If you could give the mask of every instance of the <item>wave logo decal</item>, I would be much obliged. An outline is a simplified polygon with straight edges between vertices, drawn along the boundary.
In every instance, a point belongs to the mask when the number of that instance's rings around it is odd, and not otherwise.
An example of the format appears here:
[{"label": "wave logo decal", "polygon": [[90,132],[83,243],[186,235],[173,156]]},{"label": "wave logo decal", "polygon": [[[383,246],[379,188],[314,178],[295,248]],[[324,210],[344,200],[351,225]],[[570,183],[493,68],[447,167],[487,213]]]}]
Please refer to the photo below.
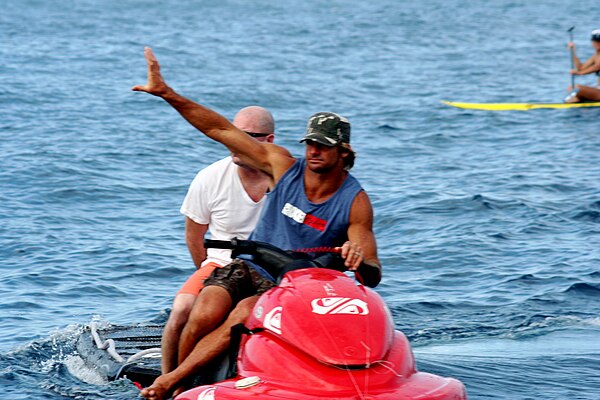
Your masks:
[{"label": "wave logo decal", "polygon": [[215,395],[216,387],[212,386],[214,387],[210,387],[202,392],[198,395],[197,400],[215,400]]},{"label": "wave logo decal", "polygon": [[281,327],[281,320],[283,307],[279,306],[274,308],[266,314],[265,318],[263,323],[265,328],[270,330],[280,335],[282,334]]},{"label": "wave logo decal", "polygon": [[339,297],[329,297],[327,298],[320,298],[312,300],[311,304],[312,306],[312,312],[320,315],[333,314],[369,315],[369,311],[367,303],[362,300]]}]

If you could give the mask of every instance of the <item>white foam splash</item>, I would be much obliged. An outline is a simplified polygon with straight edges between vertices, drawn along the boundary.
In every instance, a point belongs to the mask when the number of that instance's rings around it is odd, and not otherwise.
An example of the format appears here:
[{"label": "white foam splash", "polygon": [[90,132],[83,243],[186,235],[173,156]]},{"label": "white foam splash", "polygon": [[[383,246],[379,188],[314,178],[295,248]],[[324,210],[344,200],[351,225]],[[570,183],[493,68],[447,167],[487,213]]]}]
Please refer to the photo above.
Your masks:
[{"label": "white foam splash", "polygon": [[67,368],[70,374],[82,381],[90,384],[94,384],[98,385],[107,384],[108,382],[98,371],[93,368],[89,367],[81,357],[74,355],[65,358],[63,362]]},{"label": "white foam splash", "polygon": [[595,326],[600,326],[600,317],[593,317],[595,318],[584,319],[583,321],[584,325]]}]

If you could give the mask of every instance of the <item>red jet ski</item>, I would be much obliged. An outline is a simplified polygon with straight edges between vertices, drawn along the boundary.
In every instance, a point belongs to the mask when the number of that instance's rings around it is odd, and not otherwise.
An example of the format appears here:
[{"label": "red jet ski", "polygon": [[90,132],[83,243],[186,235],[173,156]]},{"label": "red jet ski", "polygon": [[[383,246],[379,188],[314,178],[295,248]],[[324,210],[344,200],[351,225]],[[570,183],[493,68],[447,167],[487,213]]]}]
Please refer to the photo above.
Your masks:
[{"label": "red jet ski", "polygon": [[404,334],[395,330],[390,313],[381,297],[371,289],[357,284],[348,276],[338,270],[343,263],[329,255],[312,260],[294,261],[290,254],[265,243],[238,240],[230,242],[207,241],[206,245],[233,249],[234,255],[251,254],[256,262],[274,276],[283,275],[278,285],[260,297],[247,323],[237,359],[237,377],[216,383],[197,387],[180,394],[175,400],[283,399],[372,400],[387,399],[458,400],[467,398],[464,385],[458,380],[417,371],[409,342]]}]

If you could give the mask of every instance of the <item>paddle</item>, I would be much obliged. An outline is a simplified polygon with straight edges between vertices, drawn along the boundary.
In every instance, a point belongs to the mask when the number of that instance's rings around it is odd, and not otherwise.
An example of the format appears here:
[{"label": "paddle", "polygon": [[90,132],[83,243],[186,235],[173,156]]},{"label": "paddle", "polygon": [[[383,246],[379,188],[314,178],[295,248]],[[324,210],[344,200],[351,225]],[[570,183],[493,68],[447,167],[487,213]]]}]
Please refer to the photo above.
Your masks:
[{"label": "paddle", "polygon": [[[572,47],[570,48],[571,60],[571,70],[575,69],[574,66],[575,49]],[[573,31],[575,28],[575,26],[573,26],[567,31],[569,34],[570,42],[573,42]],[[571,86],[573,92],[575,89],[575,75],[571,73]]]},{"label": "paddle", "polygon": [[[571,73],[571,92],[564,100],[565,103],[572,103],[580,101],[577,96],[579,89],[575,87],[575,75]],[[574,47],[570,47],[571,59],[571,70],[575,69],[574,61],[575,57],[575,51]],[[568,34],[569,32],[570,43],[574,42],[573,41],[573,31],[575,28],[574,26],[567,30]]]}]

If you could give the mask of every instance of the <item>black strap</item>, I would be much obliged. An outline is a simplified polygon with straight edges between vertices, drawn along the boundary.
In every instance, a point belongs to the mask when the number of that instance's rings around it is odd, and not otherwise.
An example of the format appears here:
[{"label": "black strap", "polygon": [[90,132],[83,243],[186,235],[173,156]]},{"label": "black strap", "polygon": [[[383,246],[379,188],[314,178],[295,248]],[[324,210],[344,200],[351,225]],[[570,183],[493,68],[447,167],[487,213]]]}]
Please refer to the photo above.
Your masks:
[{"label": "black strap", "polygon": [[377,286],[381,279],[381,269],[377,266],[362,262],[357,269],[357,277],[362,284],[369,287],[373,288]]},{"label": "black strap", "polygon": [[240,323],[231,327],[230,345],[228,354],[229,362],[229,366],[227,374],[227,378],[231,378],[237,376],[237,359],[243,335],[249,335],[264,331],[264,328],[258,328],[254,330],[250,330],[242,323]]}]

